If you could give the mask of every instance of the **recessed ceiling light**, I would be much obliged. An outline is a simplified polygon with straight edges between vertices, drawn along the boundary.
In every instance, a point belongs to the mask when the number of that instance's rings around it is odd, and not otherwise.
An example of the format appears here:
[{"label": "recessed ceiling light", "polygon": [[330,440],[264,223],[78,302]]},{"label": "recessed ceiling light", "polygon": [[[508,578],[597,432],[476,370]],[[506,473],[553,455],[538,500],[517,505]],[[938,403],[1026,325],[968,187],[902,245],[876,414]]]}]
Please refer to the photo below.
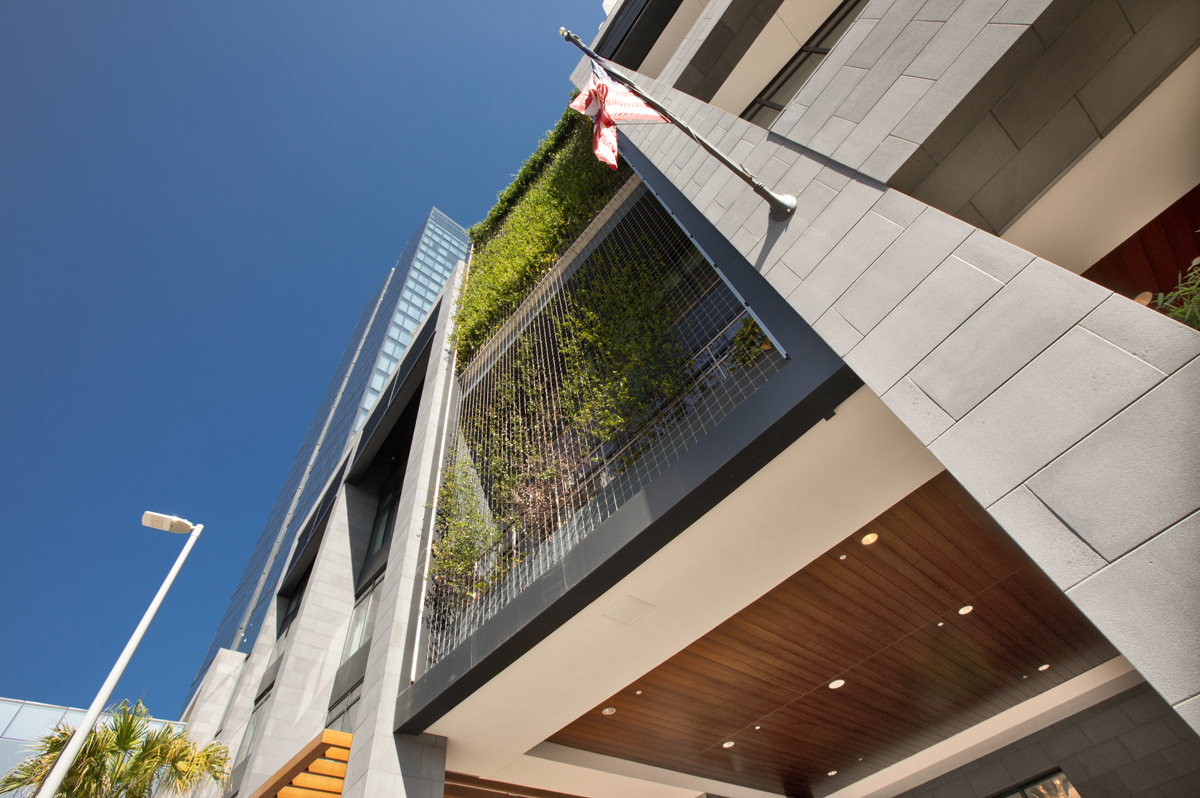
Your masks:
[{"label": "recessed ceiling light", "polygon": [[938,627],[940,627],[944,626],[944,622],[940,622],[940,620],[937,624]]},{"label": "recessed ceiling light", "polygon": [[1026,675],[1022,675],[1022,679],[1026,679],[1029,677]]},{"label": "recessed ceiling light", "polygon": [[607,716],[615,714],[616,710],[614,707],[607,707],[602,710],[602,714]]},{"label": "recessed ceiling light", "polygon": [[870,545],[877,541],[880,536],[876,533],[872,532],[867,534],[861,540],[862,545]]},{"label": "recessed ceiling light", "polygon": [[829,683],[829,689],[838,689],[845,685],[845,679],[840,679],[836,679]]},{"label": "recessed ceiling light", "polygon": [[761,726],[759,725],[757,725],[753,728],[756,730],[760,730],[761,728]]},{"label": "recessed ceiling light", "polygon": [[735,741],[727,741],[722,744],[722,747],[726,749],[731,748],[735,745]]},{"label": "recessed ceiling light", "polygon": [[843,554],[839,556],[839,560],[844,560],[846,559],[846,555],[844,554]]},{"label": "recessed ceiling light", "polygon": [[1049,669],[1050,666],[1047,664],[1042,664],[1042,665],[1038,667],[1038,670],[1043,672]]},{"label": "recessed ceiling light", "polygon": [[635,693],[636,695],[640,695],[642,694],[642,690],[636,690]]},{"label": "recessed ceiling light", "polygon": [[834,770],[830,770],[827,775],[832,777],[833,776],[837,775],[838,771]]},{"label": "recessed ceiling light", "polygon": [[963,615],[969,614],[974,609],[972,605],[965,605],[958,610],[958,614]]}]

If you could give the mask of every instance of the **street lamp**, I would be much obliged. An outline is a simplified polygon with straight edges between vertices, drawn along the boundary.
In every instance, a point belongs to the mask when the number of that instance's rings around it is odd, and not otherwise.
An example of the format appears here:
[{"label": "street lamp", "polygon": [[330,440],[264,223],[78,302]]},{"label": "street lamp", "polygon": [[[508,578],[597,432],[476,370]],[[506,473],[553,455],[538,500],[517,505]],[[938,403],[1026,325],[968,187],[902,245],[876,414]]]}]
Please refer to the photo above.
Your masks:
[{"label": "street lamp", "polygon": [[147,511],[143,514],[142,522],[144,526],[180,534],[191,533],[173,566],[84,717],[72,735],[37,793],[37,798],[53,798],[61,785],[87,737],[110,697],[126,666],[196,540],[203,528],[203,524],[195,524],[180,518]]}]

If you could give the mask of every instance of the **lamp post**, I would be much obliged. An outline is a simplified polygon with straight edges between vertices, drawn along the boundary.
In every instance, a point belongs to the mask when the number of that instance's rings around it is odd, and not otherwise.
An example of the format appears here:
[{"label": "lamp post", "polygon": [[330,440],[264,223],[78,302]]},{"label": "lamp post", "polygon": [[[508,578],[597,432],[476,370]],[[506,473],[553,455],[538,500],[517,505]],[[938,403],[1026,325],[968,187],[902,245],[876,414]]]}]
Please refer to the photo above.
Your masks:
[{"label": "lamp post", "polygon": [[110,696],[183,563],[203,528],[203,524],[195,524],[180,518],[147,511],[143,514],[142,525],[179,534],[190,534],[188,539],[173,566],[82,720],[71,736],[40,788],[36,798],[53,798],[57,792]]}]

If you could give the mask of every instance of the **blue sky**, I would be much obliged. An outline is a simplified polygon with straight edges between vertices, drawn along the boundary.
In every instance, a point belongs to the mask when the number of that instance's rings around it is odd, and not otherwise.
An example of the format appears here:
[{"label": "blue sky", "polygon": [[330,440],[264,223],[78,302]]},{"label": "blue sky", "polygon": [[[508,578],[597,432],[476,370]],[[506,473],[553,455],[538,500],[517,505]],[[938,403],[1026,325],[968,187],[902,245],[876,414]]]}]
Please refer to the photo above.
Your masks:
[{"label": "blue sky", "polygon": [[420,3],[402,0],[121,0],[69,3],[58,0],[10,0],[0,5],[0,331],[0,590],[6,605],[0,696],[87,707],[177,554],[184,539],[139,527],[143,509],[174,513],[207,525],[113,698],[143,698],[153,713],[174,718],[358,314],[432,204],[466,226],[480,219],[562,110],[578,53],[555,34],[562,24],[589,40],[604,17],[598,0],[532,0],[506,4],[461,0]]}]

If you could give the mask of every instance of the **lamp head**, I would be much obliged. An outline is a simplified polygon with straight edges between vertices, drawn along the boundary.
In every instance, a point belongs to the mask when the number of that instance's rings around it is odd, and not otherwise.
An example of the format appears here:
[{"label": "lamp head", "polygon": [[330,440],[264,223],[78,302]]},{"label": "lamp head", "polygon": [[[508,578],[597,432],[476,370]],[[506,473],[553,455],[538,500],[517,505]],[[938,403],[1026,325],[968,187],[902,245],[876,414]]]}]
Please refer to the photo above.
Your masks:
[{"label": "lamp head", "polygon": [[143,513],[142,522],[143,526],[149,527],[180,534],[189,534],[194,528],[190,522],[184,519],[153,512],[147,511]]}]

